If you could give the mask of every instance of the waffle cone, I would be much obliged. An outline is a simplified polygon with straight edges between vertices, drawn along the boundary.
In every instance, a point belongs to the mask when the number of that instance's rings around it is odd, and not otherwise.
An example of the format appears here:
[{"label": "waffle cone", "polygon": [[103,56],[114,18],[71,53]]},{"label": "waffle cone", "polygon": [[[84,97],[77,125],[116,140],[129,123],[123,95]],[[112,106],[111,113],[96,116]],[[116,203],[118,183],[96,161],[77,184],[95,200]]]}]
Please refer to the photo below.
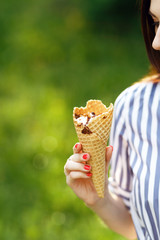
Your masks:
[{"label": "waffle cone", "polygon": [[[81,142],[83,148],[83,152],[86,152],[90,154],[90,159],[88,162],[92,167],[92,177],[93,183],[97,192],[98,196],[102,198],[104,197],[105,177],[105,152],[107,142],[109,137],[112,120],[113,112],[113,104],[111,104],[108,108],[99,100],[89,100],[85,108],[82,107],[80,108],[75,107],[73,111],[73,120],[79,141],[80,142]],[[93,120],[89,121],[87,125],[79,124],[77,121],[76,116],[79,115],[87,116],[90,112],[94,112],[96,116],[91,119]]]}]

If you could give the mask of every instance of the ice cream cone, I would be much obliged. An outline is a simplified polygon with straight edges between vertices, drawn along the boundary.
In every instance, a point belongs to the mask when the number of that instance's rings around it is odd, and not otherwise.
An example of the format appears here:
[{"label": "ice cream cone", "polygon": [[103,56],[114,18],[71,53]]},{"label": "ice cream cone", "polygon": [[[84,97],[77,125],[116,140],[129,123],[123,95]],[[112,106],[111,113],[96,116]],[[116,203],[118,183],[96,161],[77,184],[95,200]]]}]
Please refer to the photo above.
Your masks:
[{"label": "ice cream cone", "polygon": [[[80,108],[75,107],[73,111],[73,120],[79,141],[82,145],[83,149],[83,152],[86,152],[90,154],[90,158],[89,163],[92,168],[91,173],[92,171],[92,177],[93,183],[97,192],[98,196],[102,198],[104,197],[105,175],[105,152],[107,142],[109,137],[112,120],[113,112],[113,103],[108,108],[99,100],[89,100],[85,108],[82,107]],[[82,123],[77,119],[81,116],[88,117],[88,121],[86,123]],[[92,119],[90,116],[94,113]]]}]

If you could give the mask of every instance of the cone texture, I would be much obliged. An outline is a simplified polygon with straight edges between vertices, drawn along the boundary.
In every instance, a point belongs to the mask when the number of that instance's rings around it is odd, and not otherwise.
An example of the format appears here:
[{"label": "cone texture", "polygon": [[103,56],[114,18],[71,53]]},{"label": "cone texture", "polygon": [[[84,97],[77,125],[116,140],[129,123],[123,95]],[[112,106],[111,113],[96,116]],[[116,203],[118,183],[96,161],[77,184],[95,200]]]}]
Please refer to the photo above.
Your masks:
[{"label": "cone texture", "polygon": [[[90,154],[90,159],[88,163],[92,166],[92,171],[91,169],[93,183],[97,192],[98,196],[102,198],[104,197],[105,175],[105,152],[107,142],[109,137],[112,120],[113,112],[113,104],[111,104],[108,108],[99,100],[89,100],[85,108],[82,107],[80,108],[75,107],[73,111],[73,120],[79,141],[80,142],[82,143],[83,151],[84,152],[86,152]],[[91,119],[86,125],[82,124],[80,124],[77,120],[77,116],[88,116],[93,112],[94,112],[96,116]]]}]

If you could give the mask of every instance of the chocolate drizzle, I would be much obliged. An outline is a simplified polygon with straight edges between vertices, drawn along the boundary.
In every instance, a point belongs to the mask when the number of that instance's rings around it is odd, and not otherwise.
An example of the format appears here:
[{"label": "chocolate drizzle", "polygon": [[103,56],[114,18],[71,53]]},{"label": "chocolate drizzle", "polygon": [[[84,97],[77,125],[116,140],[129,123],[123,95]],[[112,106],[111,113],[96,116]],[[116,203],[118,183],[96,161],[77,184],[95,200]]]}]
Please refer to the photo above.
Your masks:
[{"label": "chocolate drizzle", "polygon": [[75,113],[75,119],[77,119],[81,116],[80,115]]},{"label": "chocolate drizzle", "polygon": [[86,126],[85,128],[84,126],[84,129],[82,131],[83,134],[92,134],[91,130]]}]

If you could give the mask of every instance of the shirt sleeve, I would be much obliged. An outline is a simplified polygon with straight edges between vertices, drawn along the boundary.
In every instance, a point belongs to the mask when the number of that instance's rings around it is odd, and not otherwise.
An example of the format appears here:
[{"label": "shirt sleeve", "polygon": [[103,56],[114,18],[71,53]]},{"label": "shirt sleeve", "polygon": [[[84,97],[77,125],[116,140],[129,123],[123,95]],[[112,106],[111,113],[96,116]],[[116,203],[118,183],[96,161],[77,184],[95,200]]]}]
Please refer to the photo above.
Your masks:
[{"label": "shirt sleeve", "polygon": [[109,190],[113,193],[119,196],[123,199],[125,205],[130,211],[130,198],[132,187],[132,171],[129,164],[129,150],[128,145],[126,128],[125,121],[125,101],[127,93],[127,91],[124,91],[117,99],[114,105],[114,111],[112,124],[110,136],[110,143],[113,147],[113,151],[110,164]]}]

